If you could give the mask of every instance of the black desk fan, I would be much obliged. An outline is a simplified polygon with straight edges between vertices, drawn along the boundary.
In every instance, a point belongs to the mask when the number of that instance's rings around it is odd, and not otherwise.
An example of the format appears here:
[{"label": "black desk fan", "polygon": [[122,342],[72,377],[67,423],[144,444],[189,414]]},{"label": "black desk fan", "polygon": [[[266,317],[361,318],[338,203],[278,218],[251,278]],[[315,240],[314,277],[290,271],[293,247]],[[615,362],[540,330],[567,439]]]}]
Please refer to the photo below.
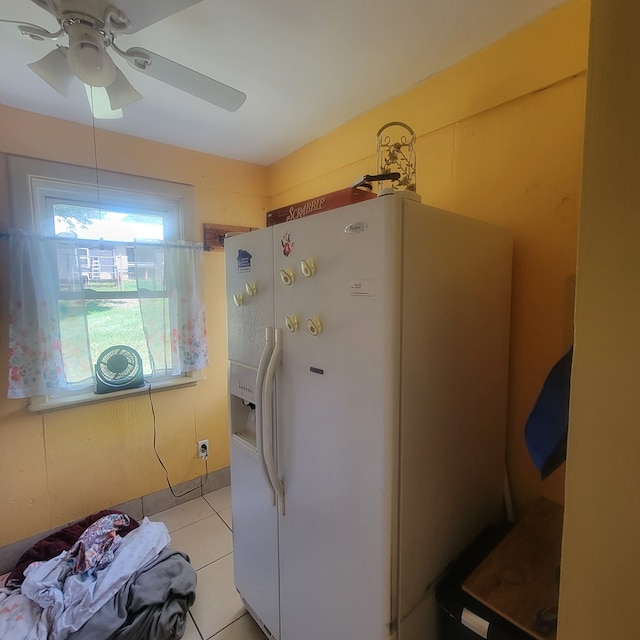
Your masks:
[{"label": "black desk fan", "polygon": [[102,352],[98,358],[95,367],[95,394],[103,394],[128,389],[138,388],[144,385],[142,360],[138,352],[129,346],[121,345],[115,345]]}]

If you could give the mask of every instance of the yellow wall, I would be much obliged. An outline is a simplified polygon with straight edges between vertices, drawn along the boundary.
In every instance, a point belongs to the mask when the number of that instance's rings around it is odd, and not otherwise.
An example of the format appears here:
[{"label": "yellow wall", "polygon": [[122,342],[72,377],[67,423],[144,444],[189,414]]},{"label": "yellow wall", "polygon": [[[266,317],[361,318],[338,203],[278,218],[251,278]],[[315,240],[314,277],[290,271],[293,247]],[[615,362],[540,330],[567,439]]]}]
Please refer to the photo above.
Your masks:
[{"label": "yellow wall", "polygon": [[[541,493],[561,502],[563,498],[564,468],[542,483],[525,450],[523,427],[546,374],[572,340],[572,309],[585,95],[589,8],[587,0],[571,0],[568,4],[413,89],[322,137],[267,169],[99,131],[96,140],[100,168],[194,184],[196,214],[190,236],[199,239],[202,221],[263,226],[265,210],[346,186],[363,173],[375,173],[375,133],[382,124],[394,120],[406,121],[417,133],[417,183],[424,202],[510,227],[515,236],[512,358],[508,434],[508,466],[519,511]],[[24,401],[6,400],[6,381],[0,375],[0,484],[4,489],[0,504],[0,546],[92,512],[165,487],[164,476],[153,454],[151,409],[145,397],[38,415],[27,414]],[[193,445],[197,439],[209,437],[212,453],[210,471],[228,465],[225,383],[224,270],[222,253],[204,256],[210,361],[206,381],[190,388],[155,395],[159,449],[168,464],[173,484],[203,473]],[[89,166],[94,166],[92,129],[0,106],[0,230],[9,224],[4,152]],[[7,344],[6,293],[0,297],[0,344]],[[0,291],[6,292],[6,254],[0,250]]]},{"label": "yellow wall", "polygon": [[[25,401],[8,400],[6,376],[0,376],[0,486],[4,487],[0,501],[0,546],[76,519],[91,512],[166,488],[165,476],[153,452],[153,422],[149,398],[145,395],[125,400],[111,401],[40,415],[28,414]],[[99,168],[194,185],[195,215],[186,228],[190,239],[202,240],[202,223],[210,222],[256,226],[263,224],[267,189],[265,168],[97,130],[95,137]],[[204,255],[207,323],[210,365],[205,372],[207,379],[192,387],[155,393],[153,399],[157,423],[158,450],[169,471],[172,485],[204,474],[204,466],[196,455],[195,441],[208,437],[210,444],[209,472],[229,465],[226,387],[226,327],[223,253],[209,253]],[[15,154],[94,167],[93,132],[89,128],[0,106],[0,229],[6,230],[10,224],[5,154]],[[0,345],[7,345],[7,274],[6,251],[0,250]]]},{"label": "yellow wall", "polygon": [[640,405],[638,389],[640,378],[640,196],[638,181],[640,170],[640,43],[636,29],[640,21],[640,5],[622,0],[593,0],[586,117],[584,166],[577,277],[575,354],[573,367],[558,640],[637,639],[640,635],[637,625],[640,523]]},{"label": "yellow wall", "polygon": [[269,168],[270,209],[347,186],[364,173],[376,173],[376,132],[386,122],[398,120],[408,123],[417,134],[417,189],[425,203],[511,228],[515,237],[513,279],[512,344],[507,453],[512,489],[519,512],[541,494],[559,502],[563,502],[564,466],[542,483],[526,449],[523,432],[526,420],[549,369],[572,342],[573,304],[588,40],[589,2],[575,0],[405,93],[302,148]]}]

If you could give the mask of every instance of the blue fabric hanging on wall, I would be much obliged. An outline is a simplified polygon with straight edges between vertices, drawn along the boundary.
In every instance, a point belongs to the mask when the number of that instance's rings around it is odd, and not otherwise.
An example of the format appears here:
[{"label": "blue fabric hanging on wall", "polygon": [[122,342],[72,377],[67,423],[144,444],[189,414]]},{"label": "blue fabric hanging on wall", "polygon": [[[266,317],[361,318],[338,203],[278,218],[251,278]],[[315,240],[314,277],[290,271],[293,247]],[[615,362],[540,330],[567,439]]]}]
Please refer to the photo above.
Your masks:
[{"label": "blue fabric hanging on wall", "polygon": [[525,440],[530,456],[544,479],[562,464],[566,458],[570,388],[570,382],[573,350],[572,346],[567,353],[557,362],[548,374],[538,398],[525,427]]}]

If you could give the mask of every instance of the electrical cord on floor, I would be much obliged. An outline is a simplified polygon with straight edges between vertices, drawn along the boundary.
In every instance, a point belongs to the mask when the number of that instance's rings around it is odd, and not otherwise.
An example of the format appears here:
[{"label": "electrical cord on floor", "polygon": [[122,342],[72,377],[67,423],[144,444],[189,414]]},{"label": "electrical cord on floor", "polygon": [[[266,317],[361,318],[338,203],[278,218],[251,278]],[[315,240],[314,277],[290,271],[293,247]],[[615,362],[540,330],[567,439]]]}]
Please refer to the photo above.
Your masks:
[{"label": "electrical cord on floor", "polygon": [[179,494],[176,494],[170,481],[168,471],[159,454],[156,445],[157,437],[156,416],[152,396],[152,387],[150,381],[144,380],[148,385],[148,393],[151,410],[153,418],[153,444],[154,452],[160,464],[164,470],[167,484],[172,494],[176,498],[180,498],[189,494],[195,491],[201,491],[208,481],[208,455],[204,456],[205,468],[205,482],[202,481],[202,476],[200,476],[200,484],[199,486]]}]

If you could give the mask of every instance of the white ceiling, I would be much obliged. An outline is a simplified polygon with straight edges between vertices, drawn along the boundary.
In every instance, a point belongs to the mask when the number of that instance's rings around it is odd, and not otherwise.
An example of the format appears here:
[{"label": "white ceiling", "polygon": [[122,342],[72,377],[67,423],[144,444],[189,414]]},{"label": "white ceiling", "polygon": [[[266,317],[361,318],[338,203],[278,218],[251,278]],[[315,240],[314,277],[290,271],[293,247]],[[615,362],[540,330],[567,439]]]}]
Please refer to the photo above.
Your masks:
[{"label": "white ceiling", "polygon": [[[98,127],[239,160],[268,165],[362,113],[417,84],[561,4],[567,0],[359,0],[205,0],[134,34],[118,36],[117,44],[122,48],[142,46],[247,93],[246,103],[232,114],[137,72],[116,56],[115,62],[145,98],[126,108],[123,120],[95,122]],[[25,66],[40,58],[55,46],[52,41],[37,42],[21,36],[14,25],[0,24],[0,104],[91,125],[91,116],[81,83],[74,82],[71,97],[63,98]],[[0,18],[35,23],[54,31],[58,28],[55,18],[28,0],[1,0]],[[142,0],[113,0],[113,4],[125,10],[126,4]]]}]

